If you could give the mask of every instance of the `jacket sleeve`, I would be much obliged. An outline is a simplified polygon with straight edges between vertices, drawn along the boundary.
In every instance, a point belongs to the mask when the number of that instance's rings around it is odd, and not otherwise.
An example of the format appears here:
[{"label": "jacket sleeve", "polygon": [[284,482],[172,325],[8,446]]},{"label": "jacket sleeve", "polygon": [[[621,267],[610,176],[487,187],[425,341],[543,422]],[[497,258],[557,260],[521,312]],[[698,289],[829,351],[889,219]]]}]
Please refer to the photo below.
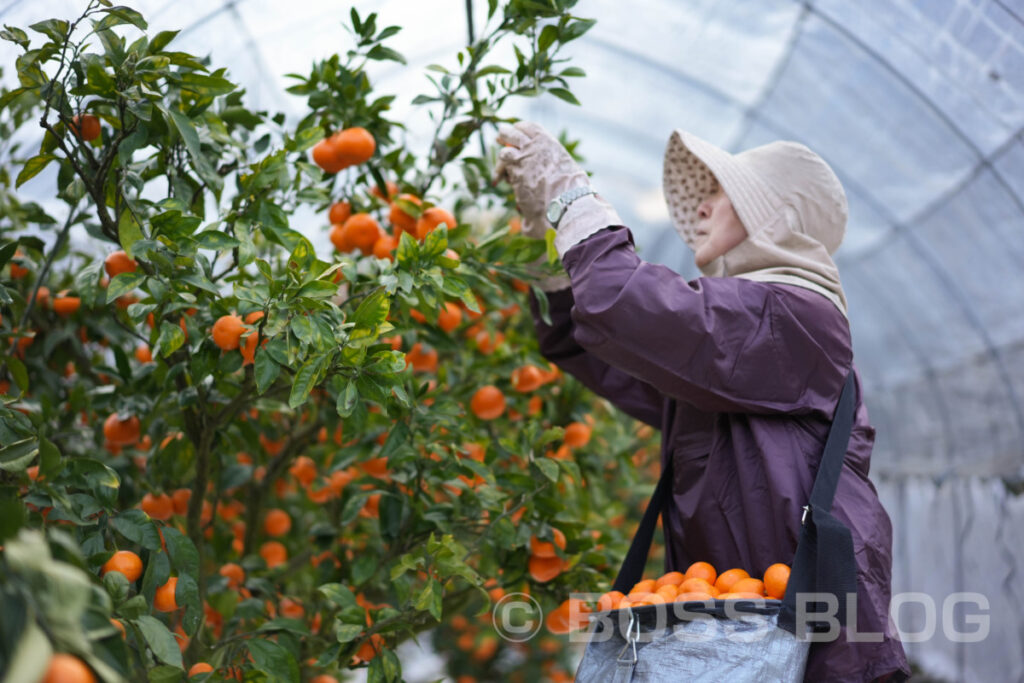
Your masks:
[{"label": "jacket sleeve", "polygon": [[575,340],[573,334],[574,325],[570,312],[573,306],[573,295],[570,288],[547,293],[552,326],[547,325],[540,316],[539,307],[536,297],[530,292],[530,304],[541,352],[544,357],[575,377],[593,392],[607,399],[625,413],[658,429],[662,428],[662,411],[665,398],[651,386],[610,365],[582,348]]},{"label": "jacket sleeve", "polygon": [[667,267],[641,261],[635,251],[631,233],[626,227],[616,226],[600,231],[570,249],[562,259],[572,281],[574,338],[590,355],[646,383],[665,396],[688,403],[703,411],[776,414],[820,412],[830,420],[852,358],[848,322],[824,297],[793,294],[800,288],[733,277],[699,278],[690,282]]}]

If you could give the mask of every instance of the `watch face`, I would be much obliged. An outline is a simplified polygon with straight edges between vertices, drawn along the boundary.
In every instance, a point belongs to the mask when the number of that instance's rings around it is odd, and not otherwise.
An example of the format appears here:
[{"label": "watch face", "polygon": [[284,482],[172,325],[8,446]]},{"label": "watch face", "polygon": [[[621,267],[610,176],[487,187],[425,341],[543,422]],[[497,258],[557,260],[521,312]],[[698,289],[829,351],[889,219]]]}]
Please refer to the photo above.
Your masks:
[{"label": "watch face", "polygon": [[548,220],[554,225],[560,218],[562,214],[562,204],[556,199],[551,202],[548,206],[546,215]]}]

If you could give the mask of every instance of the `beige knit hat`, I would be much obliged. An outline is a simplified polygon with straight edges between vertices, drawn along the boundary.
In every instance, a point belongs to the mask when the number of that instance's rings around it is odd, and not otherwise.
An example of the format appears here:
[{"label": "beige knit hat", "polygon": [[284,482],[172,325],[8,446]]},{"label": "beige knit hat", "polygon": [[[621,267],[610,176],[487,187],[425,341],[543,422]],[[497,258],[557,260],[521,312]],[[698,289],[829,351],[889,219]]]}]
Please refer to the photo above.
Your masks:
[{"label": "beige knit hat", "polygon": [[677,130],[671,134],[664,156],[663,190],[674,227],[690,248],[694,249],[698,207],[703,200],[722,187],[748,233],[748,239],[700,269],[707,276],[731,276],[766,282],[776,282],[804,287],[822,293],[846,315],[846,300],[840,283],[838,271],[831,257],[843,240],[848,213],[847,200],[840,182],[826,162],[805,146],[795,142],[777,141],[734,155],[688,132]]}]

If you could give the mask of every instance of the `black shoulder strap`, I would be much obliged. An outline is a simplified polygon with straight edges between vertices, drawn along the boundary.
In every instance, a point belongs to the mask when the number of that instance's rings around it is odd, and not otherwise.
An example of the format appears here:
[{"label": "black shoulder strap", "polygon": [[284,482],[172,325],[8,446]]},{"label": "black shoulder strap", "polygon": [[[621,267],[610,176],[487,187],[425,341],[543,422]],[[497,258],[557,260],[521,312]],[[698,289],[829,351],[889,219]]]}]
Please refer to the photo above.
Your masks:
[{"label": "black shoulder strap", "polygon": [[[779,619],[780,626],[794,633],[795,625],[795,596],[797,592],[828,592],[838,595],[840,612],[838,617],[842,623],[845,616],[845,592],[856,592],[855,567],[851,534],[846,527],[832,516],[830,512],[854,420],[854,376],[851,370],[846,379],[826,442],[824,451],[814,483],[792,567],[791,575]],[[613,586],[613,590],[626,593],[642,578],[659,514],[664,510],[669,498],[672,479],[672,461],[670,457],[662,473]]]}]

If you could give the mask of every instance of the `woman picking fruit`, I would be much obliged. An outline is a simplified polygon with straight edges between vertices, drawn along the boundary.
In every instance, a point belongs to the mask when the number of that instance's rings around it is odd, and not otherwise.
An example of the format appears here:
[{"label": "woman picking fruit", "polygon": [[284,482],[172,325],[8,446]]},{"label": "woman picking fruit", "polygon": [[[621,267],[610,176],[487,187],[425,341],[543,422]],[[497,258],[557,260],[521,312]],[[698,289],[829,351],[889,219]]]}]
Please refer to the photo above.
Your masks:
[{"label": "woman picking fruit", "polygon": [[[803,144],[775,142],[734,155],[681,130],[672,133],[665,153],[663,185],[674,227],[693,252],[703,276],[690,282],[670,269],[638,258],[631,234],[612,207],[590,188],[587,175],[558,141],[536,124],[524,122],[501,129],[497,177],[507,179],[514,189],[525,235],[541,238],[549,227],[556,229],[555,245],[568,276],[538,282],[548,294],[552,324],[543,323],[534,297],[531,304],[542,354],[631,416],[662,430],[662,465],[673,464],[673,491],[663,522],[666,538],[666,572],[684,571],[698,558],[719,567],[745,567],[759,574],[775,563],[791,561],[799,539],[802,507],[807,501],[836,405],[852,361],[851,335],[838,271],[831,257],[844,238],[848,206],[841,184],[827,164]],[[903,648],[889,621],[892,534],[890,521],[867,474],[874,437],[857,382],[855,422],[831,512],[852,531],[857,563],[856,631],[880,634],[870,642],[848,638],[844,627],[835,641],[812,644],[804,679],[838,681],[902,680],[910,674]]]}]

